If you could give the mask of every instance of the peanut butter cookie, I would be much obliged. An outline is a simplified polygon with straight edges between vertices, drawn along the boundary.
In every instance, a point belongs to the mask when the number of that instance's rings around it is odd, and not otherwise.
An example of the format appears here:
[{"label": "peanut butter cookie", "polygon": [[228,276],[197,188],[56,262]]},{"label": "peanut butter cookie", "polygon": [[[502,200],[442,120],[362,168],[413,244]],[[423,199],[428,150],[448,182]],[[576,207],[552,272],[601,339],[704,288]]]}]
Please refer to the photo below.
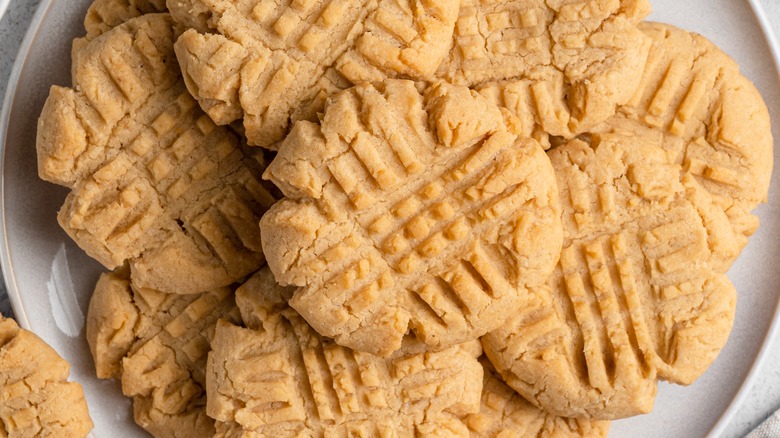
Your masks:
[{"label": "peanut butter cookie", "polygon": [[290,303],[322,335],[335,338],[336,343],[361,351],[387,355],[400,348],[402,339],[410,328],[422,342],[439,348],[475,339],[505,322],[528,287],[542,285],[557,262],[561,241],[560,213],[555,178],[548,158],[536,141],[520,139],[506,130],[500,110],[470,89],[441,83],[420,94],[411,81],[393,80],[374,86],[366,84],[349,89],[330,101],[321,125],[298,121],[264,176],[276,183],[287,197],[271,208],[261,221],[262,244],[270,267],[280,284],[300,286]]},{"label": "peanut butter cookie", "polygon": [[166,12],[165,0],[94,0],[88,10],[84,20],[84,26],[87,33],[85,39],[90,40],[128,21],[133,18],[152,13],[162,12]]},{"label": "peanut butter cookie", "polygon": [[459,0],[434,0],[421,3],[413,1],[341,0],[270,0],[237,2],[226,0],[168,0],[168,7],[176,20],[193,29],[185,33],[176,44],[176,51],[190,91],[216,123],[225,125],[242,117],[249,144],[273,148],[287,134],[289,121],[302,102],[310,101],[328,89],[320,86],[323,75],[332,67],[352,83],[381,80],[388,77],[406,77],[416,79],[430,79],[452,46],[452,34],[458,11]]},{"label": "peanut butter cookie", "polygon": [[715,203],[726,212],[741,241],[740,250],[758,227],[758,218],[750,212],[762,202],[766,202],[773,161],[773,141],[768,110],[760,94],[749,80],[741,74],[736,63],[703,36],[658,23],[643,23],[640,27],[653,41],[647,64],[641,76],[640,86],[629,102],[620,108],[619,115],[600,129],[609,131],[617,129],[631,131],[644,136],[646,131],[662,132],[669,142],[676,141],[681,143],[680,161],[684,172],[692,175],[712,196]]},{"label": "peanut butter cookie", "polygon": [[480,350],[476,342],[435,352],[426,351],[425,345],[410,340],[392,356],[385,359],[339,346],[317,334],[287,303],[295,288],[282,288],[276,284],[270,271],[263,269],[238,290],[235,298],[248,329],[222,321],[218,324],[208,363],[208,412],[217,422],[217,431],[220,436],[457,436],[466,437],[470,434],[460,419],[464,415],[478,412],[483,370],[477,360]]},{"label": "peanut butter cookie", "polygon": [[81,385],[67,381],[70,371],[69,364],[41,339],[31,332],[21,329],[14,320],[0,317],[0,399],[0,435],[7,437],[86,437],[93,427]]},{"label": "peanut butter cookie", "polygon": [[563,212],[564,244],[559,263],[545,287],[524,296],[527,301],[517,307],[508,323],[482,338],[486,354],[510,386],[542,409],[559,416],[601,419],[614,419],[651,411],[658,378],[681,384],[690,384],[708,368],[726,342],[734,317],[736,292],[725,274],[724,256],[738,250],[738,241],[725,213],[693,176],[684,173],[677,159],[678,153],[651,138],[613,134],[596,134],[584,141],[577,139],[552,150],[549,154],[557,175]]},{"label": "peanut butter cookie", "polygon": [[179,295],[162,293],[151,289],[132,288],[127,269],[101,275],[91,299],[87,317],[87,337],[99,378],[116,378],[121,380],[123,393],[133,399],[135,421],[155,437],[211,437],[215,434],[214,422],[206,415],[205,366],[217,319],[238,322],[240,318],[232,289],[222,288],[202,294]]},{"label": "peanut butter cookie", "polygon": [[464,421],[471,432],[471,438],[547,438],[551,437],[562,438],[568,437],[597,438],[607,438],[609,422],[584,419],[572,419],[551,415],[531,404],[504,383],[486,358],[480,360],[484,368],[484,380],[479,413],[468,415]]},{"label": "peanut butter cookie", "polygon": [[627,102],[639,84],[637,72],[643,68],[647,57],[650,41],[637,27],[637,23],[650,12],[650,4],[645,0],[596,0],[574,1],[514,0],[506,1],[480,0],[463,0],[454,33],[454,47],[436,74],[453,83],[474,87],[513,116],[513,128],[523,137],[533,136],[547,146],[546,137],[550,135],[570,138],[588,130],[615,114],[616,106]]},{"label": "peanut butter cookie", "polygon": [[227,128],[215,125],[186,91],[172,48],[178,30],[167,14],[152,14],[134,18],[87,43],[74,54],[74,88],[53,87],[39,119],[37,143],[40,177],[72,188],[58,216],[62,228],[91,256],[112,270],[128,261],[137,285],[171,293],[198,293],[231,284],[256,270],[263,262],[258,223],[260,216],[275,200],[272,187],[259,182],[266,161],[261,152],[244,152],[239,137]]}]

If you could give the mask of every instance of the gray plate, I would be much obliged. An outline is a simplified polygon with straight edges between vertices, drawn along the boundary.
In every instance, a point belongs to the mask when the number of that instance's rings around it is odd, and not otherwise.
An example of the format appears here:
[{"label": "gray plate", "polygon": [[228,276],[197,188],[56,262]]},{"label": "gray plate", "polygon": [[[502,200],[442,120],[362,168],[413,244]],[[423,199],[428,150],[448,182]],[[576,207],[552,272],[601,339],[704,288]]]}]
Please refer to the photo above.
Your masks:
[{"label": "gray plate", "polygon": [[[84,335],[84,319],[90,294],[101,268],[74,245],[56,223],[56,213],[66,194],[66,190],[37,179],[35,147],[36,121],[51,84],[69,85],[70,40],[83,32],[81,22],[90,0],[43,0],[22,45],[12,72],[0,120],[0,145],[4,145],[1,181],[0,212],[3,240],[0,258],[14,309],[21,325],[36,332],[72,364],[72,378],[83,383],[95,426],[93,437],[144,436],[133,422],[131,405],[121,394],[118,382],[97,380]],[[780,249],[776,244],[780,231],[780,193],[775,183],[770,193],[771,202],[758,210],[762,226],[729,274],[739,291],[736,323],[727,346],[709,371],[690,388],[661,384],[653,414],[614,422],[611,437],[691,437],[720,435],[746,394],[777,320],[777,308],[780,295]],[[775,121],[780,119],[780,89],[775,58],[766,37],[765,17],[739,0],[655,0],[652,19],[671,23],[704,34],[735,58],[763,93]],[[775,138],[780,138],[780,123],[774,123]]]}]

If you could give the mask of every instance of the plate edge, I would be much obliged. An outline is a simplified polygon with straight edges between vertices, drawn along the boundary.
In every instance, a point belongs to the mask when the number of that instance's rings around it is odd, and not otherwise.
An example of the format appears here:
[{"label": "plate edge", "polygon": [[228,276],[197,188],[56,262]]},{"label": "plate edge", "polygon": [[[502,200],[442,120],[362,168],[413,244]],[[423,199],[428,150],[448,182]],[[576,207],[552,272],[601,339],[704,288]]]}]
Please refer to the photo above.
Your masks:
[{"label": "plate edge", "polygon": [[[18,324],[25,329],[30,329],[29,320],[20,298],[18,286],[12,268],[12,263],[9,251],[5,214],[5,157],[8,125],[10,120],[10,109],[16,93],[22,67],[26,63],[30,47],[37,36],[41,23],[50,10],[53,0],[43,0],[38,6],[17,52],[8,80],[3,101],[2,109],[0,113],[0,230],[3,234],[0,238],[0,265],[10,302]],[[0,18],[2,18],[2,10],[0,10]],[[20,53],[25,55],[20,57]]]},{"label": "plate edge", "polygon": [[[766,359],[770,345],[780,337],[780,299],[776,304],[773,320],[761,345],[759,352],[750,368],[737,393],[719,419],[707,435],[707,438],[719,438],[732,422],[737,412],[741,408],[754,385]],[[759,0],[747,0],[755,18],[761,28],[765,40],[769,47],[778,81],[780,81],[780,45],[762,5]]]},{"label": "plate edge", "polygon": [[10,4],[10,0],[0,0],[0,19],[2,19],[7,11],[8,8]]}]

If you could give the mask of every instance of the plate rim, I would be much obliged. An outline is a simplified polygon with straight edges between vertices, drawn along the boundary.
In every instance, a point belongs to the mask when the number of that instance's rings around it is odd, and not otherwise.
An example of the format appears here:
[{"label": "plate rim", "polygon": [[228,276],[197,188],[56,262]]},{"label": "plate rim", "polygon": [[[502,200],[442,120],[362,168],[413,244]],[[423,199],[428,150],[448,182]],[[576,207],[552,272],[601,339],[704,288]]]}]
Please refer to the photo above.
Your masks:
[{"label": "plate rim", "polygon": [[[0,265],[8,296],[18,324],[25,329],[30,329],[29,319],[21,301],[21,297],[13,268],[13,264],[9,250],[6,215],[5,176],[5,157],[8,125],[10,121],[10,110],[15,99],[22,68],[26,64],[31,45],[38,35],[43,20],[49,12],[54,0],[42,0],[37,7],[17,52],[8,80],[0,112]],[[769,348],[776,340],[780,339],[780,297],[776,304],[772,321],[766,334],[745,378],[740,385],[736,394],[710,431],[705,435],[709,438],[718,438],[730,424],[752,389],[760,371],[765,364]],[[772,29],[767,15],[759,0],[746,0],[761,30],[762,35],[770,50],[778,84],[780,84],[780,42]],[[0,19],[2,19],[11,0],[0,0]],[[780,139],[775,139],[775,148]]]},{"label": "plate rim", "polygon": [[11,0],[0,0],[0,20],[2,20],[5,13],[8,9],[8,7],[11,3]]},{"label": "plate rim", "polygon": [[[5,172],[6,161],[5,157],[8,125],[10,121],[11,108],[16,96],[16,92],[22,69],[26,63],[31,46],[41,28],[40,24],[48,13],[54,0],[43,0],[38,5],[17,51],[7,83],[0,111],[0,245],[0,267],[8,296],[18,324],[25,329],[30,329],[29,319],[21,301],[21,297],[13,268],[13,264],[9,250],[6,215]],[[0,0],[0,20],[3,13],[3,0]],[[5,0],[7,5],[11,0]]]},{"label": "plate rim", "polygon": [[10,0],[0,0],[0,19],[2,19],[10,4]]},{"label": "plate rim", "polygon": [[[759,373],[765,364],[770,346],[780,338],[780,296],[775,304],[774,316],[766,335],[750,368],[738,391],[713,427],[707,435],[708,438],[719,438],[732,422],[736,414],[744,403],[751,390],[754,386]],[[769,47],[771,54],[776,76],[776,83],[780,84],[780,44],[777,36],[773,30],[763,6],[758,0],[747,0],[749,5],[762,31],[763,37]],[[773,147],[777,147],[778,139],[773,139]],[[780,119],[773,122],[780,123]]]}]

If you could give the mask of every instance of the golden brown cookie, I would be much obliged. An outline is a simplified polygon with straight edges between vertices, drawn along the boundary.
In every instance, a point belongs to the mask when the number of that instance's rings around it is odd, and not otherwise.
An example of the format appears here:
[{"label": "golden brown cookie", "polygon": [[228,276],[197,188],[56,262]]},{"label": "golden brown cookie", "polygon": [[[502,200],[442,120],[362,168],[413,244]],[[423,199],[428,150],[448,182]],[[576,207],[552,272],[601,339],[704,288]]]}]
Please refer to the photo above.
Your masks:
[{"label": "golden brown cookie", "polygon": [[738,241],[725,214],[695,178],[682,172],[677,149],[665,149],[659,137],[644,137],[610,133],[573,140],[548,152],[558,179],[563,215],[564,243],[560,261],[546,286],[525,295],[526,301],[516,308],[507,324],[483,337],[485,352],[507,383],[522,395],[551,414],[579,418],[614,419],[651,411],[658,379],[689,385],[710,366],[727,340],[735,314],[735,292],[725,273],[724,256],[738,251]]},{"label": "golden brown cookie", "polygon": [[514,116],[515,131],[523,137],[533,136],[541,140],[548,135],[570,138],[588,130],[613,115],[618,104],[626,103],[640,82],[637,73],[644,67],[650,40],[637,27],[637,23],[651,11],[647,0],[594,0],[572,1],[516,0],[503,1],[485,0],[463,0],[454,33],[454,44],[449,56],[442,64],[436,75],[456,84],[474,86],[487,97]]},{"label": "golden brown cookie", "polygon": [[84,21],[84,27],[87,32],[86,39],[91,40],[108,31],[132,19],[141,15],[166,11],[165,0],[94,0],[87,12]]},{"label": "golden brown cookie", "polygon": [[239,315],[231,288],[221,288],[202,294],[178,295],[131,287],[126,269],[101,275],[91,299],[87,317],[87,337],[99,378],[116,378],[121,380],[123,393],[133,399],[135,421],[155,437],[211,437],[215,434],[214,423],[206,414],[205,369],[209,345],[218,319],[238,322]]},{"label": "golden brown cookie", "polygon": [[499,109],[470,89],[441,83],[420,94],[411,81],[393,80],[374,86],[366,84],[349,89],[330,101],[320,125],[298,121],[264,176],[278,185],[287,197],[271,208],[261,221],[262,244],[270,267],[280,284],[300,286],[290,302],[318,332],[356,350],[386,355],[398,349],[409,328],[425,343],[439,348],[471,340],[504,323],[528,287],[543,284],[556,262],[562,241],[556,182],[550,163],[538,143],[507,132]]},{"label": "golden brown cookie", "polygon": [[468,436],[468,431],[460,420],[461,416],[479,411],[479,396],[482,385],[482,369],[475,357],[481,353],[478,345],[455,346],[438,352],[428,352],[423,344],[409,340],[402,349],[387,359],[342,347],[316,333],[286,302],[295,290],[278,286],[269,270],[263,269],[237,290],[236,300],[248,329],[223,321],[218,323],[208,363],[208,414],[216,419],[218,436]]},{"label": "golden brown cookie", "polygon": [[[146,14],[166,11],[165,0],[94,0],[88,9],[84,19],[85,37],[75,38],[72,43],[71,53],[73,60],[77,57],[79,51],[91,41],[106,32],[134,18]],[[73,63],[71,67],[75,84],[78,75],[76,70],[77,64]]]},{"label": "golden brown cookie", "polygon": [[274,200],[270,186],[259,182],[266,160],[260,152],[245,153],[239,138],[227,128],[216,126],[187,92],[172,49],[177,30],[168,14],[152,14],[135,18],[85,44],[74,54],[74,89],[54,86],[39,118],[37,145],[40,177],[72,188],[58,216],[61,226],[91,256],[112,270],[128,260],[136,285],[174,293],[197,293],[232,284],[257,269],[264,261],[257,224],[261,215]]},{"label": "golden brown cookie", "polygon": [[570,437],[595,438],[606,438],[609,428],[609,422],[584,419],[572,419],[554,416],[534,406],[505,384],[487,359],[483,357],[480,361],[484,368],[484,377],[480,413],[468,415],[464,421],[471,433],[471,438],[547,438],[551,437],[562,438]]},{"label": "golden brown cookie", "polygon": [[610,121],[603,129],[621,129],[634,131],[641,136],[645,130],[662,131],[669,141],[679,141],[683,150],[680,159],[684,172],[691,174],[712,196],[716,204],[726,212],[735,230],[740,236],[742,248],[758,226],[758,219],[750,211],[766,200],[773,163],[773,142],[768,111],[761,96],[751,82],[740,73],[738,65],[712,43],[700,35],[681,30],[669,25],[656,23],[643,23],[640,27],[653,41],[647,65],[641,77],[640,87],[628,103],[621,108],[617,120]]},{"label": "golden brown cookie", "polygon": [[242,117],[249,144],[275,148],[275,143],[283,139],[290,120],[301,103],[311,100],[327,89],[317,85],[331,66],[353,83],[395,77],[430,79],[451,47],[453,29],[458,10],[459,0],[433,0],[422,3],[413,1],[343,0],[314,1],[310,0],[236,2],[227,0],[168,0],[168,6],[175,19],[194,30],[184,33],[175,46],[190,91],[217,124],[227,124]]},{"label": "golden brown cookie", "polygon": [[21,329],[14,320],[0,317],[0,399],[0,436],[9,437],[85,437],[93,427],[81,385],[67,381],[70,371],[69,364],[41,339],[31,332]]}]

